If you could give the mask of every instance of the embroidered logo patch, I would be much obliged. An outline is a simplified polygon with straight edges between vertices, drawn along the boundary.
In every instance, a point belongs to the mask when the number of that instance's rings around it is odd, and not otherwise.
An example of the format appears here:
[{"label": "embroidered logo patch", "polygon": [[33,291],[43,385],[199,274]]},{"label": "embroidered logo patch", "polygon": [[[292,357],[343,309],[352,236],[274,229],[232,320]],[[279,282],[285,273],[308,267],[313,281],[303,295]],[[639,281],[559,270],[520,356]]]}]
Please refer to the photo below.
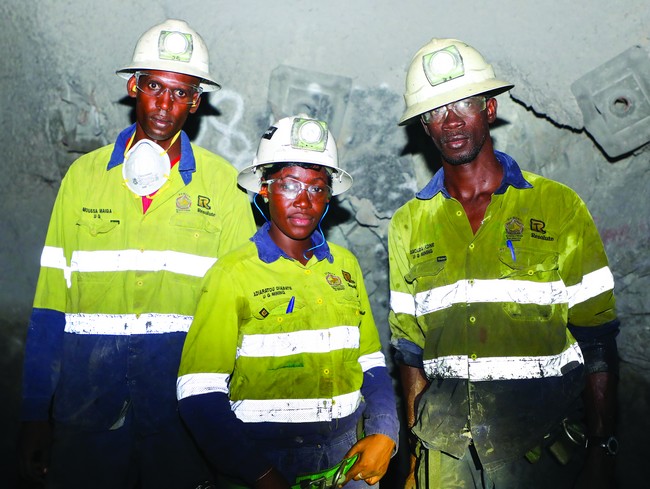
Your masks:
[{"label": "embroidered logo patch", "polygon": [[520,241],[524,230],[524,225],[521,219],[517,217],[511,217],[506,221],[505,226],[506,235],[508,239],[515,241]]},{"label": "embroidered logo patch", "polygon": [[328,273],[326,277],[327,282],[332,286],[341,285],[342,282],[340,277],[337,276],[331,273]]},{"label": "embroidered logo patch", "polygon": [[331,273],[327,273],[326,278],[327,283],[335,290],[342,290],[345,288],[343,287],[341,278]]},{"label": "embroidered logo patch", "polygon": [[216,215],[215,213],[210,211],[211,208],[210,203],[210,198],[205,196],[199,195],[197,199],[197,212],[208,216],[213,217]]},{"label": "embroidered logo patch", "polygon": [[350,287],[355,288],[356,288],[356,283],[352,278],[351,274],[348,272],[344,270],[342,270],[342,274],[344,279],[348,284]]},{"label": "embroidered logo patch", "polygon": [[200,195],[198,197],[197,203],[198,207],[203,208],[209,210],[211,209],[210,202],[210,198]]},{"label": "embroidered logo patch", "polygon": [[531,237],[547,241],[554,241],[555,238],[546,235],[545,222],[540,220],[531,218],[530,221]]},{"label": "embroidered logo patch", "polygon": [[530,221],[530,227],[531,231],[544,234],[546,233],[545,228],[545,224],[543,221],[531,218]]},{"label": "embroidered logo patch", "polygon": [[260,315],[264,318],[266,318],[269,314],[269,312],[264,308],[262,308],[259,312]]},{"label": "embroidered logo patch", "polygon": [[177,197],[176,202],[176,206],[177,212],[182,212],[189,211],[191,207],[191,198],[186,193],[182,193]]}]

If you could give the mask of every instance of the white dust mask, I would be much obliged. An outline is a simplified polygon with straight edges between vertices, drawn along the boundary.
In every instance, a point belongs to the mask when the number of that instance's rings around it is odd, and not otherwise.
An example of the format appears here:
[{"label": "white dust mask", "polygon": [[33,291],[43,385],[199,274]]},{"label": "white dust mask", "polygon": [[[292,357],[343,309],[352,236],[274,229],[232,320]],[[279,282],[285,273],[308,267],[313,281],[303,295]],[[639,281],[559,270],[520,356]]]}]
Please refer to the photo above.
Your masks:
[{"label": "white dust mask", "polygon": [[171,166],[170,160],[167,151],[151,140],[145,139],[141,139],[125,154],[125,158],[123,164],[123,177],[126,185],[131,191],[140,196],[145,196],[150,195],[160,189],[169,178]]}]

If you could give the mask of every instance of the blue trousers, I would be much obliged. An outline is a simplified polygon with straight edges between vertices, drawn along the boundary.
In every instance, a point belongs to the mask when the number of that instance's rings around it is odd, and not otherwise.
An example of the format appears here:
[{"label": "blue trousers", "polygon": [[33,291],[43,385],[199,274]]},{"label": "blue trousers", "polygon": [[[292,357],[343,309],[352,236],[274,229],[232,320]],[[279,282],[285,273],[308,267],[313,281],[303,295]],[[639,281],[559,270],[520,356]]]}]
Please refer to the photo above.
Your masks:
[{"label": "blue trousers", "polygon": [[47,489],[150,489],[194,489],[202,482],[214,479],[205,461],[179,418],[167,423],[163,429],[156,433],[144,435],[138,433],[131,416],[127,415],[125,424],[118,429],[98,432],[81,431],[59,425],[55,427],[50,468],[46,482]]}]

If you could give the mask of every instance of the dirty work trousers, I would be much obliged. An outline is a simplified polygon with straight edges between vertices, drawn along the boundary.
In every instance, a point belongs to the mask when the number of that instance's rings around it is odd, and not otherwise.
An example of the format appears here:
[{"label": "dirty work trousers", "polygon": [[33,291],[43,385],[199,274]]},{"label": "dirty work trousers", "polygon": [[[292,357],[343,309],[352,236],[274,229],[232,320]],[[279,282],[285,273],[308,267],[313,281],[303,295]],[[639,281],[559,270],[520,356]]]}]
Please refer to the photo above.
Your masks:
[{"label": "dirty work trousers", "polygon": [[162,431],[145,435],[139,434],[131,415],[127,415],[124,425],[118,429],[99,432],[80,431],[66,426],[55,426],[50,469],[46,485],[47,489],[167,489],[194,489],[204,481],[214,479],[207,465],[180,419],[166,424]]}]

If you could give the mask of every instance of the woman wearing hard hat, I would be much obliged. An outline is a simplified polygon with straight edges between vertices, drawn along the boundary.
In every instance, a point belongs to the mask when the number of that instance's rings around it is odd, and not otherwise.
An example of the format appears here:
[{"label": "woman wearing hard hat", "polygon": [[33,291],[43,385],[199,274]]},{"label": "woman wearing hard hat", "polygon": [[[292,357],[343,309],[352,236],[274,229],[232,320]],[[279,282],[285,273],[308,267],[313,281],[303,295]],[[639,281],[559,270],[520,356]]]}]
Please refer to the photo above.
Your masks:
[{"label": "woman wearing hard hat", "polygon": [[210,460],[226,475],[227,487],[283,488],[292,487],[336,487],[349,481],[346,487],[363,487],[377,483],[387,470],[391,455],[396,451],[398,424],[394,395],[358,262],[348,250],[326,241],[319,226],[333,196],[348,190],[353,178],[338,166],[335,142],[325,122],[300,116],[283,118],[268,129],[262,137],[254,164],[239,173],[239,184],[267,201],[270,220],[252,237],[250,242],[222,259],[210,270],[184,349],[177,388],[181,415]]}]

